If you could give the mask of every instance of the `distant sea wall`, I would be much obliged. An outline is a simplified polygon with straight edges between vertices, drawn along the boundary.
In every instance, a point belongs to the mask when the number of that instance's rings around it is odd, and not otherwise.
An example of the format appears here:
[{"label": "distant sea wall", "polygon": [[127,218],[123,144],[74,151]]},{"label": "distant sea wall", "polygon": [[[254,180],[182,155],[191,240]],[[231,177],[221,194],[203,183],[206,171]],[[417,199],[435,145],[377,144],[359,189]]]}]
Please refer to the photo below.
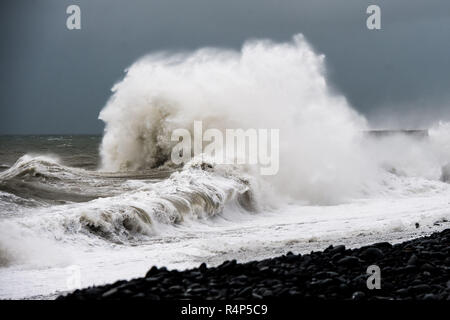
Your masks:
[{"label": "distant sea wall", "polygon": [[396,135],[403,135],[412,136],[418,138],[427,138],[428,136],[428,130],[368,130],[363,132],[370,137],[388,137]]}]

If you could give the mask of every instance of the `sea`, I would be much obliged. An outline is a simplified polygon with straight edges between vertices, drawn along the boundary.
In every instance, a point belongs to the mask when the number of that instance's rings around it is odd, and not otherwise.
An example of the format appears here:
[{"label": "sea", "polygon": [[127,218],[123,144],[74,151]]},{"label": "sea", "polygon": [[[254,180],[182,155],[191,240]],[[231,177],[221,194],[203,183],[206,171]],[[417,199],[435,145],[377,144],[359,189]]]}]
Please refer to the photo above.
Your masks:
[{"label": "sea", "polygon": [[[98,115],[106,126],[102,135],[0,135],[0,299],[51,299],[75,289],[143,276],[153,266],[181,269],[196,267],[205,261],[210,267],[235,258],[240,262],[273,257],[289,252],[307,253],[338,244],[355,247],[381,241],[398,242],[448,228],[450,217],[450,123],[440,120],[425,127],[376,128],[327,82],[325,55],[317,54],[302,35],[297,35],[289,42],[277,43],[267,40],[247,41],[240,50],[204,48],[192,52],[151,54],[140,59],[127,69],[123,79],[113,86],[111,97]],[[171,133],[178,128],[192,134],[194,121],[201,121],[204,129],[279,129],[278,153],[279,170],[276,174],[262,176],[257,164],[215,162],[201,154],[193,154],[193,158],[180,164],[171,162],[171,151],[177,141],[171,140]]]}]

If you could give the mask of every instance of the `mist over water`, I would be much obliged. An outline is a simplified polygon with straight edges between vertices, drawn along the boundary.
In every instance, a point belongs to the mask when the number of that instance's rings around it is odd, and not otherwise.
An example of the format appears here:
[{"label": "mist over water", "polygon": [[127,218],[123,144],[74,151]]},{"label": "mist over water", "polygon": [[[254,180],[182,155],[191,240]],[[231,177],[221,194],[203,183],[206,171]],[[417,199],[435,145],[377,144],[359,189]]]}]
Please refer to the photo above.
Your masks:
[{"label": "mist over water", "polygon": [[369,128],[366,119],[352,108],[344,97],[334,92],[327,83],[325,68],[325,56],[315,53],[303,36],[298,34],[289,43],[275,43],[268,40],[256,40],[245,42],[240,52],[214,48],[204,48],[194,52],[180,53],[163,52],[147,56],[139,60],[128,69],[125,78],[114,86],[112,97],[99,116],[107,124],[101,148],[102,170],[107,171],[148,169],[170,162],[170,153],[174,144],[170,139],[171,131],[182,127],[192,132],[194,120],[203,120],[204,130],[214,127],[223,131],[228,128],[270,128],[280,129],[280,171],[274,177],[264,177],[280,195],[312,203],[323,204],[336,203],[359,195],[370,185],[376,184],[386,167],[401,166],[400,171],[417,175],[438,177],[442,166],[449,160],[449,153],[434,143],[432,147],[407,137],[395,137],[376,142],[367,142],[362,133]]}]

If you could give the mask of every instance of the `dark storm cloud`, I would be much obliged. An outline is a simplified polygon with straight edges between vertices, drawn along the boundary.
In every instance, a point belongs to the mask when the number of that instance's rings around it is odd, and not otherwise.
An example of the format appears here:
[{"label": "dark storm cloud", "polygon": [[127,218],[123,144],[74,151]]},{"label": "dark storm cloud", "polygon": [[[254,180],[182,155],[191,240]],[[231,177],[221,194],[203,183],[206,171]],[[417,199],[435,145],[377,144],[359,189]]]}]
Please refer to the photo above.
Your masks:
[{"label": "dark storm cloud", "polygon": [[[450,2],[440,0],[432,1],[391,0],[387,1],[337,0],[270,0],[147,0],[90,0],[80,1],[44,0],[38,1],[16,0],[1,0],[0,102],[1,108],[0,133],[100,133],[104,125],[96,118],[109,96],[111,86],[123,76],[123,70],[138,58],[152,51],[164,50],[193,49],[203,46],[239,47],[248,38],[270,38],[277,41],[289,40],[294,33],[303,33],[316,50],[326,55],[329,77],[334,87],[345,95],[354,107],[367,115],[394,109],[398,113],[421,110],[427,113],[442,113],[448,110],[450,79]],[[369,4],[379,4],[382,10],[382,31],[370,31],[365,27],[366,9]],[[73,31],[66,30],[66,7],[71,4],[79,4],[82,14],[82,29]]]}]

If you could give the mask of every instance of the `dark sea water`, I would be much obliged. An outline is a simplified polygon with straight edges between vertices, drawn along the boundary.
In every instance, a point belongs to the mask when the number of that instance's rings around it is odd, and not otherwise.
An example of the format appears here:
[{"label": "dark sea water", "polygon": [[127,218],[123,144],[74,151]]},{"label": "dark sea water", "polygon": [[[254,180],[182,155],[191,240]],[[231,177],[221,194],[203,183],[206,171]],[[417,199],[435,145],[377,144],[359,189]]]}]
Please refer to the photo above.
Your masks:
[{"label": "dark sea water", "polygon": [[101,135],[0,135],[0,172],[10,167],[22,156],[26,154],[47,155],[58,158],[63,165],[74,167],[78,167],[90,170],[98,169],[99,163],[99,146],[101,142]]}]

